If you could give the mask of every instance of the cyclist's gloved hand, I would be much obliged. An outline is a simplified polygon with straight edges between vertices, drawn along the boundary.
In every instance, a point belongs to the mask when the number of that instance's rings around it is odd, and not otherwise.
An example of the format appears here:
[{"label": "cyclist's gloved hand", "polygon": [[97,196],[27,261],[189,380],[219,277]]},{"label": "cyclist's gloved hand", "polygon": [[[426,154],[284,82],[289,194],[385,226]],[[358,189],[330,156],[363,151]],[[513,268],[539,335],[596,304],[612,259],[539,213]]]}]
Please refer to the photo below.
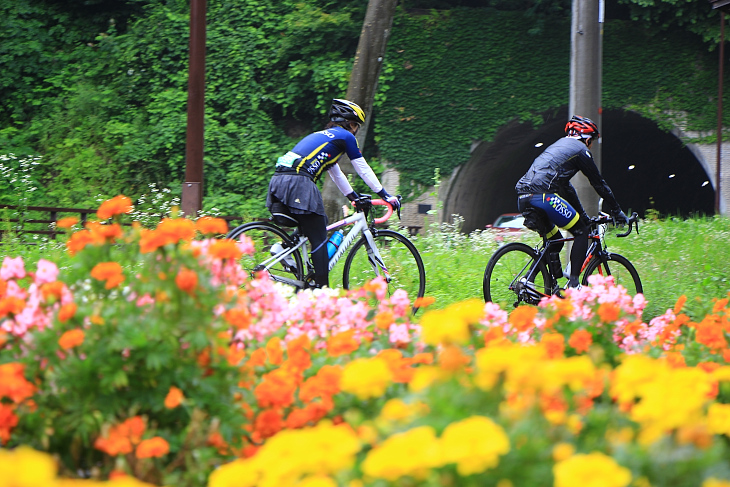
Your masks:
[{"label": "cyclist's gloved hand", "polygon": [[628,223],[628,219],[624,212],[622,210],[618,210],[618,212],[614,213],[613,216],[615,224],[619,226],[623,226],[627,224]]},{"label": "cyclist's gloved hand", "polygon": [[392,206],[394,211],[398,211],[401,205],[400,201],[397,197],[390,195],[384,188],[377,193],[382,199],[386,201]]},{"label": "cyclist's gloved hand", "polygon": [[346,196],[347,197],[349,201],[353,202],[359,199],[359,197],[360,197],[358,193],[354,191],[352,191],[352,192],[344,196]]}]

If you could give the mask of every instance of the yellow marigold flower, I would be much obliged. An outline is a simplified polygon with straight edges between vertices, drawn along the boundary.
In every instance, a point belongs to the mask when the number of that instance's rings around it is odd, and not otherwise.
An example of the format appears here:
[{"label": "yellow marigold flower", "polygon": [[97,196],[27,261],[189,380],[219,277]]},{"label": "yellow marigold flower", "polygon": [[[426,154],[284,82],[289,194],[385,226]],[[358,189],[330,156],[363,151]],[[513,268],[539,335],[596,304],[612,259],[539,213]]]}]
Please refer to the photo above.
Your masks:
[{"label": "yellow marigold flower", "polygon": [[619,465],[614,459],[599,452],[588,454],[575,455],[553,466],[554,482],[554,487],[625,487],[629,485],[632,478],[630,470]]},{"label": "yellow marigold flower", "polygon": [[649,383],[662,371],[667,369],[666,363],[655,360],[645,355],[636,354],[626,356],[621,364],[615,369],[610,389],[611,396],[617,399],[619,403],[624,404],[633,402],[638,395],[640,390],[648,383]]},{"label": "yellow marigold flower", "polygon": [[726,404],[714,403],[709,406],[707,414],[707,421],[709,430],[715,434],[723,434],[730,437],[730,405]]},{"label": "yellow marigold flower", "polygon": [[365,474],[371,477],[384,479],[393,482],[404,476],[412,476],[418,478],[424,478],[432,468],[436,468],[443,465],[441,450],[440,444],[432,427],[428,426],[421,426],[402,433],[395,434],[369,452],[362,464],[362,469]]},{"label": "yellow marigold flower", "polygon": [[562,442],[555,444],[552,450],[552,457],[555,462],[560,462],[565,460],[572,456],[575,452],[575,447],[569,443]]},{"label": "yellow marigold flower", "polygon": [[[295,485],[298,480],[309,475],[329,475],[353,467],[355,460],[355,456],[361,448],[361,444],[352,428],[347,425],[333,425],[328,421],[323,421],[315,427],[293,430],[283,430],[268,440],[253,457],[243,460],[237,460],[215,470],[209,478],[208,487],[276,487],[286,485]],[[287,461],[281,462],[284,457]]]},{"label": "yellow marigold flower", "polygon": [[449,343],[462,344],[467,343],[470,337],[469,328],[468,323],[455,314],[450,314],[447,309],[430,311],[421,318],[422,338],[425,343],[430,345],[449,344]]},{"label": "yellow marigold flower", "polygon": [[720,382],[730,382],[730,366],[721,366],[713,371],[711,375],[712,375],[713,379]]},{"label": "yellow marigold flower", "polygon": [[431,386],[435,382],[448,377],[451,375],[438,367],[432,366],[420,366],[415,371],[413,377],[409,383],[409,390],[413,392],[419,392]]},{"label": "yellow marigold flower", "polygon": [[317,475],[308,477],[301,481],[297,483],[295,487],[337,487],[337,484],[330,476]]},{"label": "yellow marigold flower", "polygon": [[502,427],[498,425],[488,418],[481,416],[473,416],[464,420],[448,425],[444,431],[440,441],[445,463],[456,463],[459,474],[464,476],[482,472],[497,465],[499,460],[499,456],[508,453],[510,449],[510,442]]},{"label": "yellow marigold flower", "polygon": [[105,220],[118,214],[127,214],[132,212],[133,210],[131,199],[123,195],[119,195],[102,203],[97,211],[97,217],[102,220]]},{"label": "yellow marigold flower", "polygon": [[721,480],[714,478],[708,478],[703,482],[701,487],[730,487],[730,481],[726,480]]},{"label": "yellow marigold flower", "polygon": [[492,389],[504,374],[508,383],[506,387],[511,388],[518,384],[539,384],[538,376],[534,373],[538,369],[537,364],[541,365],[546,358],[546,352],[544,347],[519,345],[506,342],[501,344],[478,350],[475,355],[475,362],[477,366],[477,373],[475,379],[476,385],[485,390]]},{"label": "yellow marigold flower", "polygon": [[[5,485],[11,485],[14,487],[30,487],[54,485],[56,476],[56,463],[50,455],[32,449],[26,446],[21,446],[12,450],[4,449],[0,449],[0,479],[0,484]],[[2,483],[6,480],[10,480],[10,483]]]},{"label": "yellow marigold flower", "polygon": [[365,358],[357,359],[347,364],[343,370],[341,381],[341,390],[354,394],[360,399],[365,399],[382,396],[385,392],[386,388],[392,383],[393,375],[386,361],[378,357],[369,359]]}]

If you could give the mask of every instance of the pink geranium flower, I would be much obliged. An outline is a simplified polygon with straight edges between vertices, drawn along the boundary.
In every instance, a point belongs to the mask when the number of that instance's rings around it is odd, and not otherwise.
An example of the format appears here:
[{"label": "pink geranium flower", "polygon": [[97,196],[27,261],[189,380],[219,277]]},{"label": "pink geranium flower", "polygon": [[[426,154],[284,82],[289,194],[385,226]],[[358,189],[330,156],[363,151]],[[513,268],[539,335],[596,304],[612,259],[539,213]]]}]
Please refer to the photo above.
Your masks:
[{"label": "pink geranium flower", "polygon": [[23,279],[26,275],[24,264],[22,257],[11,258],[6,256],[3,261],[2,267],[0,269],[0,276],[3,280],[18,279]]},{"label": "pink geranium flower", "polygon": [[39,285],[46,283],[56,282],[59,272],[58,267],[53,263],[44,259],[39,259],[37,266],[37,270],[35,276],[35,283]]}]

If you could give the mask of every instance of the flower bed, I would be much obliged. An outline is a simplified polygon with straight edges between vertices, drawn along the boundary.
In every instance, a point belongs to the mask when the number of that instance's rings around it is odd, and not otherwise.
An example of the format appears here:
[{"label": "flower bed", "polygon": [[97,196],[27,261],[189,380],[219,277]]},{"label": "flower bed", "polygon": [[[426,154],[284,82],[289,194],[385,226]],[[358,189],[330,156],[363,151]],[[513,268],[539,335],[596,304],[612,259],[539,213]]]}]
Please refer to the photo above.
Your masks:
[{"label": "flower bed", "polygon": [[727,337],[730,332],[728,298],[688,305],[681,296],[675,308],[645,324],[643,296],[629,296],[609,278],[593,277],[591,285],[533,307],[519,307],[509,312],[473,299],[411,318],[409,297],[397,292],[388,297],[384,283],[376,280],[358,290],[287,291],[261,276],[251,279],[237,266],[237,258],[251,249],[251,242],[214,238],[225,231],[225,222],[212,218],[163,220],[154,230],[119,225],[120,216],[133,211],[129,200],[119,196],[99,207],[98,220],[78,229],[74,220],[59,223],[69,229],[68,249],[74,256],[71,267],[62,270],[42,259],[35,270],[27,270],[22,259],[5,258],[0,271],[0,437],[0,485],[27,486],[35,485],[316,486],[407,485],[704,486],[730,486],[730,370]]}]

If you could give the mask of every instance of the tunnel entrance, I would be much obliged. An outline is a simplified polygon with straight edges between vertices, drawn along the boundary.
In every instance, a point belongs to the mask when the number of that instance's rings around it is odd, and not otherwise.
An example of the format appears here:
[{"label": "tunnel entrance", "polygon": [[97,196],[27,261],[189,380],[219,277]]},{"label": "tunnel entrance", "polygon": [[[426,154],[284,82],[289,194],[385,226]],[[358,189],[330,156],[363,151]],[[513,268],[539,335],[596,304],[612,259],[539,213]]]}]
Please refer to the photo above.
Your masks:
[{"label": "tunnel entrance", "polygon": [[[688,147],[684,146],[679,138],[658,128],[655,123],[635,113],[621,110],[605,110],[602,117],[602,173],[625,212],[636,211],[643,217],[648,209],[656,210],[662,216],[675,215],[683,217],[699,214],[713,214],[715,193],[703,166]],[[468,232],[483,228],[502,213],[517,212],[515,184],[528,169],[534,159],[549,145],[564,135],[567,108],[545,116],[546,123],[536,130],[531,125],[512,122],[499,131],[493,142],[480,144],[474,151],[469,161],[453,175],[444,204],[444,215],[460,214],[464,219],[463,231]]]}]

